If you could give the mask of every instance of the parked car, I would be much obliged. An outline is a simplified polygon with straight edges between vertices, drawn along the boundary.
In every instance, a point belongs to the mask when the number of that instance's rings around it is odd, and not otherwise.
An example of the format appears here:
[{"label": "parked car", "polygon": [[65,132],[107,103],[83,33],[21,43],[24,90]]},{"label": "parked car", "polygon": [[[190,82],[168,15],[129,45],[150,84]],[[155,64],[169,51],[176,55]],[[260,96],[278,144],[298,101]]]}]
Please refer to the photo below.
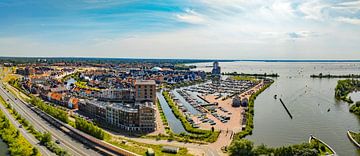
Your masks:
[{"label": "parked car", "polygon": [[60,144],[60,140],[56,140],[55,143]]}]

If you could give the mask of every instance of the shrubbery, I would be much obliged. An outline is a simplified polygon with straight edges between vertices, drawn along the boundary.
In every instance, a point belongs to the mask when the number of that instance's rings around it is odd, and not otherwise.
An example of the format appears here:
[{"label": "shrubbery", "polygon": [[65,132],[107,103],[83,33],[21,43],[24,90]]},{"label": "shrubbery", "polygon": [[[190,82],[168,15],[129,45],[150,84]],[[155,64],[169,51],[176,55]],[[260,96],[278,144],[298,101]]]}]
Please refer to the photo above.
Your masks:
[{"label": "shrubbery", "polygon": [[105,132],[100,128],[92,123],[85,120],[85,119],[78,117],[76,117],[75,122],[75,128],[76,128],[86,133],[99,139],[103,140],[105,136]]},{"label": "shrubbery", "polygon": [[338,100],[343,100],[349,103],[353,103],[353,101],[349,98],[347,98],[348,94],[354,91],[359,90],[360,86],[360,81],[358,80],[351,79],[347,79],[345,80],[339,80],[335,89],[335,98],[340,99]]},{"label": "shrubbery", "polygon": [[53,106],[49,105],[45,103],[40,99],[34,96],[31,96],[30,103],[36,106],[40,109],[53,117],[58,119],[63,122],[68,123],[69,121],[68,113],[65,111],[59,108],[57,108]]},{"label": "shrubbery", "polygon": [[32,156],[36,156],[40,155],[39,151],[28,142],[20,133],[9,121],[1,111],[0,112],[0,136],[4,142],[8,144],[8,149],[10,153],[10,155],[17,155]]},{"label": "shrubbery", "polygon": [[358,101],[350,107],[349,111],[355,114],[360,116],[360,101]]},{"label": "shrubbery", "polygon": [[262,145],[255,147],[251,141],[244,139],[234,140],[229,148],[229,150],[230,156],[240,156],[238,155],[245,156],[253,156],[264,155],[285,156],[301,155],[312,156],[318,156],[320,153],[317,149],[313,144],[305,143],[297,145],[286,146],[277,148],[271,148],[267,147],[264,145]]}]

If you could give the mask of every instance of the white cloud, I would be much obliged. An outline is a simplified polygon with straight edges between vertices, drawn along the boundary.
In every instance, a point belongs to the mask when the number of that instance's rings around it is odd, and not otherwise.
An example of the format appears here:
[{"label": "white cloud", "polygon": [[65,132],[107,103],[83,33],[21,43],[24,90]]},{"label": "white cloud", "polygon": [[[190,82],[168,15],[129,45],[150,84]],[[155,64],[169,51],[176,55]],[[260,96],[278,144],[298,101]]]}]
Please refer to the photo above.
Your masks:
[{"label": "white cloud", "polygon": [[191,9],[185,9],[185,12],[181,14],[177,14],[176,16],[179,21],[188,23],[193,24],[202,24],[206,22],[206,20],[203,15],[202,15]]},{"label": "white cloud", "polygon": [[354,18],[352,18],[340,17],[336,19],[341,22],[357,25],[360,25],[360,19]]},{"label": "white cloud", "polygon": [[[351,9],[358,9],[359,2],[333,3],[323,0],[303,0],[299,1],[283,0],[264,1],[260,0],[200,0],[201,7],[186,8],[182,13],[169,13],[173,20],[189,23],[189,27],[180,27],[162,32],[129,32],[125,34],[116,34],[111,38],[94,36],[94,39],[86,39],[69,44],[58,44],[47,41],[22,40],[18,39],[0,39],[0,55],[8,55],[25,53],[36,55],[67,56],[76,54],[80,56],[136,57],[188,58],[226,58],[231,59],[242,58],[246,59],[257,58],[305,58],[309,59],[322,58],[350,58],[359,57],[360,41],[360,20],[354,17],[353,11],[347,11]],[[349,23],[357,25],[348,25],[344,27],[344,23]]]},{"label": "white cloud", "polygon": [[301,4],[300,4],[299,8],[300,12],[304,14],[304,18],[308,19],[319,20],[324,20],[325,16],[323,12],[324,9],[329,6],[329,5],[319,0],[315,0],[313,1],[307,1]]}]

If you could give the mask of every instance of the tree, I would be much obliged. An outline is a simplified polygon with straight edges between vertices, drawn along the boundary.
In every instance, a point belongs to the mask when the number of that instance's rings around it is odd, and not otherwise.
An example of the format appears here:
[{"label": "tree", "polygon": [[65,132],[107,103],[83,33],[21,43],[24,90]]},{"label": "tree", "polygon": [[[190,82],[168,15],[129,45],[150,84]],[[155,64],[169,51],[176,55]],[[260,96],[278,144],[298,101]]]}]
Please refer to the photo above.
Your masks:
[{"label": "tree", "polygon": [[40,144],[45,144],[51,141],[51,133],[47,132],[43,134],[40,141]]},{"label": "tree", "polygon": [[253,151],[253,146],[254,146],[252,142],[246,139],[241,139],[239,140],[235,140],[232,144],[229,149],[230,153],[231,156],[253,156],[255,155]]},{"label": "tree", "polygon": [[293,149],[290,145],[289,147],[282,147],[275,149],[274,154],[276,156],[293,156],[294,154]]},{"label": "tree", "polygon": [[272,152],[272,149],[267,147],[265,144],[262,144],[258,146],[253,150],[255,155],[264,155],[268,154]]}]

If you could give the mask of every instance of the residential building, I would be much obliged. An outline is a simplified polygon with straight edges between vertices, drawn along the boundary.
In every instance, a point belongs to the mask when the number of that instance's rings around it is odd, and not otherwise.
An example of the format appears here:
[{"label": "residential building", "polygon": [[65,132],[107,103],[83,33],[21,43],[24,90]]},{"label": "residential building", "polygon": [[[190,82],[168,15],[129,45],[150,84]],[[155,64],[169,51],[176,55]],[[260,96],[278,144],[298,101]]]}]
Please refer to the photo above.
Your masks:
[{"label": "residential building", "polygon": [[117,88],[115,89],[106,89],[101,91],[99,99],[101,100],[108,101],[121,101],[130,102],[135,100],[134,90],[130,88]]},{"label": "residential building", "polygon": [[154,103],[156,102],[156,82],[153,80],[136,80],[135,83],[135,97],[136,101],[140,102],[145,101],[150,101]]},{"label": "residential building", "polygon": [[141,102],[129,103],[117,103],[109,102],[94,100],[84,100],[79,103],[79,111],[90,117],[103,124],[108,124],[108,126],[121,131],[134,132],[150,132],[154,131],[156,127],[155,118],[155,110],[154,106],[152,102],[147,102],[139,103]]}]

